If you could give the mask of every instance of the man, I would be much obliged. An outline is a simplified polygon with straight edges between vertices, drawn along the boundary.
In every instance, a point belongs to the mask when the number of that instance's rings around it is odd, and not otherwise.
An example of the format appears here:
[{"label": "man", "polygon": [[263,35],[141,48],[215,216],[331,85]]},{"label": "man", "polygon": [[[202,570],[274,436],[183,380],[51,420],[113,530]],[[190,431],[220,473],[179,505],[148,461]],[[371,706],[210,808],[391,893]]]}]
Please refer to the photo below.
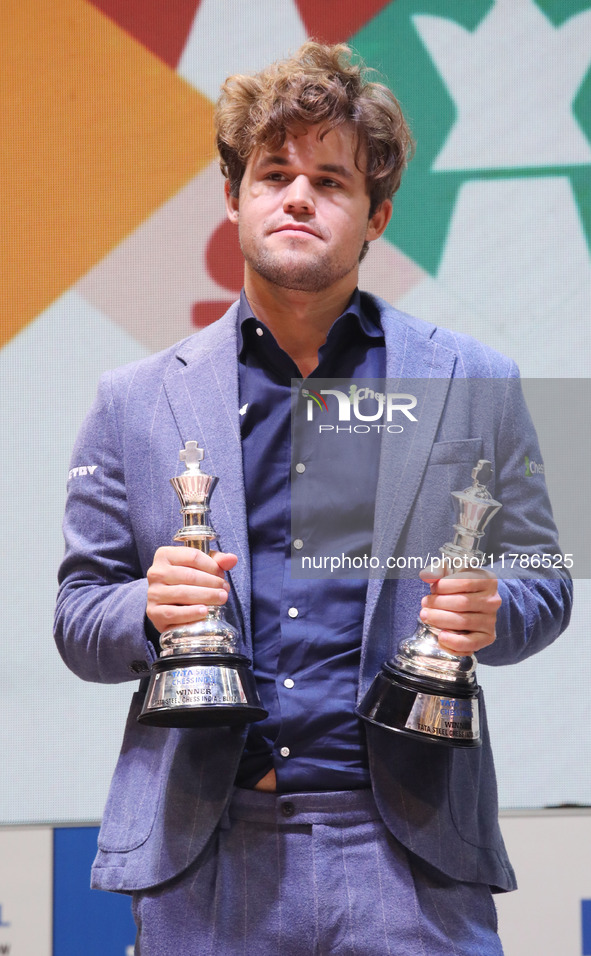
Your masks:
[{"label": "man", "polygon": [[[495,664],[517,661],[550,643],[567,623],[571,595],[566,581],[498,580],[487,572],[420,580],[298,580],[289,569],[305,542],[290,540],[289,485],[307,481],[312,518],[324,509],[313,453],[293,461],[290,446],[291,379],[442,379],[433,396],[428,426],[411,448],[387,444],[379,428],[368,438],[367,453],[356,462],[375,521],[374,551],[389,554],[403,541],[410,553],[437,553],[453,524],[449,491],[464,487],[478,457],[493,461],[497,495],[505,504],[487,547],[497,553],[524,546],[534,526],[541,547],[558,549],[541,476],[520,483],[520,462],[538,446],[509,361],[472,341],[411,318],[356,290],[359,262],[370,242],[384,234],[411,142],[399,105],[387,89],[369,81],[344,48],[307,43],[294,57],[255,76],[228,79],[216,112],[229,219],[237,225],[246,265],[242,300],[214,325],[166,352],[106,376],[74,451],[74,465],[97,463],[85,481],[71,482],[65,524],[67,551],[61,571],[55,635],[64,660],[86,680],[117,681],[145,677],[164,629],[203,618],[211,605],[223,605],[241,631],[269,717],[242,733],[226,728],[170,730],[137,724],[146,682],[135,695],[99,838],[92,885],[133,894],[141,956],[184,954],[409,954],[473,956],[501,953],[491,892],[515,887],[498,826],[494,772],[483,712],[483,748],[448,750],[362,724],[353,712],[380,665],[414,629],[417,615],[441,630],[440,641],[446,648]],[[180,448],[194,438],[205,448],[207,470],[221,478],[211,505],[221,551],[209,555],[168,544],[179,522],[168,480]],[[495,388],[474,389],[460,406],[445,389],[453,378],[499,380]]]}]

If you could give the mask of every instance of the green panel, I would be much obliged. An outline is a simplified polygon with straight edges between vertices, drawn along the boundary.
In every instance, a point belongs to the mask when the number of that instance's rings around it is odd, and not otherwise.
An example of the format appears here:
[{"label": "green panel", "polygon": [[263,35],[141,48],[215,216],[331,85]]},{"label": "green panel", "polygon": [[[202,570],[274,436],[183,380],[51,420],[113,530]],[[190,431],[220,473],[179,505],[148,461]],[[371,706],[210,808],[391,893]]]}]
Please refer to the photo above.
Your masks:
[{"label": "green panel", "polygon": [[491,0],[402,0],[395,0],[350,40],[368,65],[378,70],[400,101],[417,143],[416,153],[403,180],[403,184],[395,200],[394,214],[385,236],[429,272],[436,274],[458,189],[465,174],[431,173],[431,166],[456,118],[455,106],[412,22],[413,14],[428,14],[453,19],[469,30],[473,30],[492,6]]},{"label": "green panel", "polygon": [[536,0],[537,5],[555,26],[559,26],[573,15],[589,8],[591,5],[588,0]]},{"label": "green panel", "polygon": [[[517,176],[570,176],[588,240],[591,245],[591,170],[590,166],[494,170],[464,170],[457,172],[433,172],[432,166],[456,118],[455,106],[437,69],[413,24],[413,15],[426,14],[452,20],[472,32],[492,8],[493,0],[395,0],[351,38],[351,45],[394,91],[400,101],[417,143],[416,153],[403,180],[403,184],[395,199],[394,214],[385,236],[433,276],[437,273],[458,191],[464,181],[474,179],[513,178]],[[555,29],[576,13],[591,8],[591,0],[538,0],[538,5]],[[591,140],[591,73],[587,73],[573,104],[574,115],[587,137]]]}]

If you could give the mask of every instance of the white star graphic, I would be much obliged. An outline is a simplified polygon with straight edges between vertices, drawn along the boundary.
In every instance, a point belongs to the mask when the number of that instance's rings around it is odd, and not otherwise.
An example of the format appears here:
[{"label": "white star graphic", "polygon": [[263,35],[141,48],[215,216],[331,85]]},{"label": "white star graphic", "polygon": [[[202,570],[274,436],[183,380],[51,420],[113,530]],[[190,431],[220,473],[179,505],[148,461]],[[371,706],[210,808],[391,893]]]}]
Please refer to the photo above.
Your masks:
[{"label": "white star graphic", "polygon": [[532,0],[497,0],[490,12],[473,32],[448,19],[425,15],[414,15],[413,23],[439,71],[457,108],[457,119],[432,168],[439,171],[571,165],[591,163],[591,147],[573,115],[572,103],[591,63],[591,9],[572,17],[559,28],[554,27]]},{"label": "white star graphic", "polygon": [[221,85],[230,74],[255,72],[296,50],[306,39],[306,31],[294,0],[201,0],[177,69],[181,76],[213,101],[217,100]]}]

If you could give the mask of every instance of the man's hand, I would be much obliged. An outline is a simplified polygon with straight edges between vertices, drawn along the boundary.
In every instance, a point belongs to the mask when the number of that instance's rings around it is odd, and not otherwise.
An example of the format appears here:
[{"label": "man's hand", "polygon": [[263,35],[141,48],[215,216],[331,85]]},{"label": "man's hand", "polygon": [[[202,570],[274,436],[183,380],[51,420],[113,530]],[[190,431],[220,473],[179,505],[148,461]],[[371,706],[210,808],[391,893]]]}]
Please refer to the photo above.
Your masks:
[{"label": "man's hand", "polygon": [[196,549],[183,546],[164,546],[156,551],[153,563],[147,572],[148,590],[146,615],[160,633],[170,628],[204,619],[210,606],[220,606],[226,603],[230,585],[225,580],[223,572],[232,569],[237,563],[238,557],[232,553],[212,552],[208,555]]},{"label": "man's hand", "polygon": [[420,572],[421,579],[430,584],[431,593],[423,598],[420,619],[426,623],[441,630],[438,636],[439,643],[443,648],[456,654],[470,655],[493,643],[496,636],[495,629],[497,612],[501,604],[496,577],[485,570],[464,570],[445,576],[430,570]]}]

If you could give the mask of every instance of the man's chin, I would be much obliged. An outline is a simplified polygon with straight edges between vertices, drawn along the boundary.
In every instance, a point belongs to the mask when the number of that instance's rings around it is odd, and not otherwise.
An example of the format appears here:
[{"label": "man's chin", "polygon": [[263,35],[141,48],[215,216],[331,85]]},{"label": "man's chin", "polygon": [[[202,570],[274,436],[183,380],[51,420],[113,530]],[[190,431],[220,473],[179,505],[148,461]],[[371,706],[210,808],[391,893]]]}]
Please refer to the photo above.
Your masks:
[{"label": "man's chin", "polygon": [[313,292],[320,292],[328,289],[347,275],[350,269],[344,268],[338,269],[333,265],[325,262],[317,256],[311,255],[303,257],[299,255],[295,257],[283,258],[276,257],[255,261],[249,261],[249,265],[257,274],[270,283],[277,287],[292,291]]},{"label": "man's chin", "polygon": [[284,268],[286,269],[269,272],[256,270],[260,276],[276,287],[291,291],[312,292],[321,292],[331,287],[340,277],[319,272],[312,268],[305,270]]}]

